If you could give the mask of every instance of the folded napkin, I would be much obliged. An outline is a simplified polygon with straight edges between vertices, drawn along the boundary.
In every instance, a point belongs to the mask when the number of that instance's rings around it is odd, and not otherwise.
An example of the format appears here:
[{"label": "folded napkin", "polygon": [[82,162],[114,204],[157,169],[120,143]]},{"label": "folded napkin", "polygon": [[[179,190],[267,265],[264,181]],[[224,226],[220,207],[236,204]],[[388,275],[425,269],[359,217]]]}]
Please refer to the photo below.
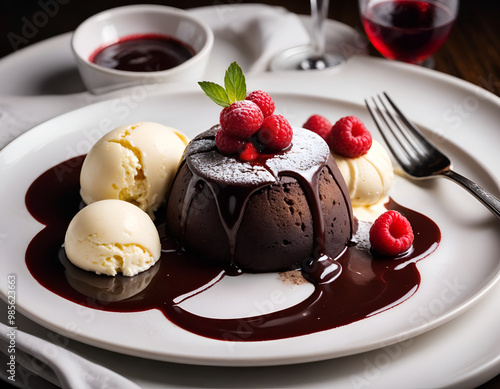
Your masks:
[{"label": "folded napkin", "polygon": [[[270,62],[273,57],[284,50],[296,46],[306,44],[310,41],[310,35],[298,15],[290,12],[284,8],[257,4],[239,5],[218,5],[193,9],[188,11],[205,22],[213,29],[215,39],[214,48],[215,52],[219,51],[217,46],[230,42],[238,46],[238,51],[244,54],[239,63],[245,73],[262,72],[267,71]],[[221,59],[226,63],[231,60],[231,52]]]},{"label": "folded napkin", "polygon": [[[64,348],[26,333],[9,327],[0,322],[0,340],[5,343],[1,348],[8,355],[14,355],[16,364],[20,363],[27,369],[55,385],[65,389],[141,389],[137,384],[110,370],[92,362]],[[7,345],[12,345],[16,353],[7,353]]]},{"label": "folded napkin", "polygon": [[[289,12],[285,8],[256,4],[223,4],[206,7],[196,8],[187,11],[206,22],[214,32],[214,48],[208,65],[205,79],[217,81],[223,77],[224,72],[230,63],[236,60],[246,74],[266,71],[271,58],[278,53],[287,48],[309,42],[309,34],[298,16]],[[89,92],[76,93],[68,95],[14,96],[0,96],[0,149],[16,137],[35,125],[61,114],[95,102],[115,97],[127,91],[123,90],[95,96]]]}]

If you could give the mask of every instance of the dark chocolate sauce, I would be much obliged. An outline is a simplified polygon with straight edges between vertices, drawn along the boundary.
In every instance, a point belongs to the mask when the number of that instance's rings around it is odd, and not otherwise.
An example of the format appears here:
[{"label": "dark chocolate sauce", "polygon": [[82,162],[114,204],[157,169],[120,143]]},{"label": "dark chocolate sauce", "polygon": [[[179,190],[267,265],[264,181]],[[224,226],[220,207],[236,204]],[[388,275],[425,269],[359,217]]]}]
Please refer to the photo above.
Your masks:
[{"label": "dark chocolate sauce", "polygon": [[194,50],[186,44],[174,38],[156,34],[145,34],[124,37],[115,43],[98,49],[90,56],[89,60],[98,65],[109,68],[120,70],[139,72],[143,72],[158,71],[170,69],[181,64],[195,55]]},{"label": "dark chocolate sauce", "polygon": [[[324,167],[316,167],[302,173],[290,171],[283,172],[282,175],[288,175],[295,178],[304,191],[311,211],[313,220],[314,248],[314,256],[310,263],[303,263],[301,270],[305,278],[316,284],[322,284],[331,282],[337,278],[342,271],[342,266],[336,259],[329,256],[326,249],[326,225],[321,203],[319,189],[319,177]],[[330,175],[335,178],[334,174],[330,166],[333,162],[333,157],[330,155],[326,165],[330,172]],[[350,236],[354,231],[353,218],[351,214],[350,229]],[[350,200],[346,200],[346,204],[350,204]]]},{"label": "dark chocolate sauce", "polygon": [[[220,219],[227,235],[229,244],[230,262],[230,268],[225,270],[233,275],[241,273],[235,262],[235,254],[237,235],[244,213],[245,207],[251,195],[259,189],[268,184],[262,184],[254,187],[244,186],[237,188],[233,188],[232,192],[221,190],[218,185],[214,185],[212,182],[203,180],[201,177],[193,173],[193,176],[188,185],[188,189],[186,193],[186,199],[184,200],[181,221],[181,229],[184,234],[186,227],[186,221],[193,196],[196,194],[196,188],[199,183],[203,182],[208,185],[216,201]],[[225,207],[224,204],[231,204],[231,207]]]},{"label": "dark chocolate sauce", "polygon": [[[292,307],[276,312],[249,318],[217,319],[198,316],[182,309],[178,304],[195,291],[205,289],[228,274],[219,266],[180,249],[179,245],[169,234],[162,216],[165,212],[158,213],[157,225],[162,239],[162,256],[160,261],[150,269],[134,277],[96,275],[77,268],[67,260],[61,247],[67,226],[81,206],[81,199],[79,195],[79,176],[84,157],[76,157],[50,169],[33,182],[26,195],[26,205],[32,216],[46,227],[33,238],[26,251],[26,264],[33,277],[47,289],[64,298],[87,307],[114,312],[135,312],[153,309],[159,309],[167,319],[184,329],[199,335],[215,339],[235,341],[258,341],[288,338],[330,329],[360,320],[398,304],[410,297],[418,289],[420,278],[415,262],[433,252],[440,240],[440,229],[426,216],[400,206],[392,201],[387,204],[387,208],[399,210],[410,220],[415,234],[413,249],[401,257],[393,258],[381,257],[355,245],[349,247],[337,260],[343,269],[333,282],[316,283],[314,291],[307,299]],[[312,273],[322,266],[321,258],[310,264]]]}]

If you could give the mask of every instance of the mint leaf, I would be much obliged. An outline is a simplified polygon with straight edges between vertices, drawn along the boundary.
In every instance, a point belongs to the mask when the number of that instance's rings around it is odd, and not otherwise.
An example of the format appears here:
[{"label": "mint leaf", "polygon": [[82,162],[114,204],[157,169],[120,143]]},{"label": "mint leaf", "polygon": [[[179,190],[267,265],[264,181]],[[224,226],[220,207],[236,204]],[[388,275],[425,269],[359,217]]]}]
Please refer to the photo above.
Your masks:
[{"label": "mint leaf", "polygon": [[245,78],[243,74],[242,70],[236,62],[233,62],[228,68],[225,74],[224,81],[225,87],[230,103],[237,101],[246,99],[246,87]]},{"label": "mint leaf", "polygon": [[213,101],[217,104],[223,107],[227,107],[231,104],[231,100],[229,99],[228,95],[223,87],[215,83],[207,81],[202,81],[198,83],[207,96]]}]

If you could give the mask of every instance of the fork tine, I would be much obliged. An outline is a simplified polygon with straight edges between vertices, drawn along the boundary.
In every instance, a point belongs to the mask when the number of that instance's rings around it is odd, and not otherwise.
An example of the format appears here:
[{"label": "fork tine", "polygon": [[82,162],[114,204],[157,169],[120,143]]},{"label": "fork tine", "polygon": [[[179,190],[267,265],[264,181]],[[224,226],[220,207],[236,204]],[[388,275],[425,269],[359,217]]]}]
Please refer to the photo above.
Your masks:
[{"label": "fork tine", "polygon": [[385,91],[383,94],[386,98],[389,103],[397,114],[400,120],[411,130],[413,135],[428,148],[435,148],[427,139],[422,133],[413,123],[409,121],[399,108],[393,101]]},{"label": "fork tine", "polygon": [[[374,98],[372,96],[372,103],[374,107],[372,108],[368,100],[365,98],[365,104],[369,112],[385,142],[388,147],[395,158],[400,164],[404,164],[406,162],[410,162],[408,155],[399,137],[395,132],[392,126],[389,125],[386,118]],[[400,145],[396,148],[396,143]],[[399,150],[403,147],[403,151]]]},{"label": "fork tine", "polygon": [[392,101],[384,91],[384,94],[389,104],[384,103],[381,96],[378,97],[382,102],[386,110],[387,114],[399,130],[406,140],[406,143],[401,140],[399,144],[406,145],[405,150],[411,153],[410,155],[417,160],[423,158],[427,158],[430,154],[434,153],[434,147],[429,143],[427,139],[414,124],[409,121],[406,117]]},{"label": "fork tine", "polygon": [[[407,131],[405,126],[399,121],[399,116],[395,116],[391,111],[380,95],[379,94],[378,98],[383,109],[379,109],[387,127],[389,128],[399,145],[406,153],[409,159],[414,158],[418,158],[418,155],[424,156],[426,151],[422,152],[418,150],[415,140],[411,137],[411,133]],[[393,125],[390,124],[392,121]]]},{"label": "fork tine", "polygon": [[[393,139],[392,143],[397,142],[398,146],[404,152],[406,161],[417,163],[423,158],[429,157],[433,154],[440,153],[427,139],[416,126],[413,125],[391,99],[385,91],[382,95],[378,95],[379,104],[373,97],[372,99],[379,115],[385,124],[385,127],[391,131]],[[384,129],[378,120],[377,126],[383,135]],[[392,142],[384,135],[384,139],[388,145]],[[392,146],[391,151],[394,153],[396,147]],[[385,101],[383,98],[385,95]]]}]

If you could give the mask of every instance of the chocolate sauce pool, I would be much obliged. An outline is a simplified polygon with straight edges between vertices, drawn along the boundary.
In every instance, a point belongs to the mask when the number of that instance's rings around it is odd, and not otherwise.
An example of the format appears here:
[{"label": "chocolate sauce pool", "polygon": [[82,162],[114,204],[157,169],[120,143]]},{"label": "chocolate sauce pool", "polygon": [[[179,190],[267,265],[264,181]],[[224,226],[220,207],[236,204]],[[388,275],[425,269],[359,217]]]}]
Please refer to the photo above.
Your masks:
[{"label": "chocolate sauce pool", "polygon": [[419,288],[420,276],[415,263],[433,251],[440,241],[440,232],[435,223],[420,213],[404,208],[391,200],[386,208],[399,210],[410,220],[415,234],[415,239],[412,251],[399,258],[378,257],[367,250],[356,246],[350,246],[338,260],[342,267],[342,272],[333,282],[315,285],[314,291],[307,299],[292,307],[276,312],[250,318],[218,319],[202,317],[183,310],[179,305],[181,297],[229,275],[220,267],[182,250],[168,232],[160,212],[157,224],[162,241],[162,259],[151,269],[133,277],[97,275],[77,268],[66,259],[62,245],[67,226],[82,205],[79,193],[79,175],[84,156],[68,160],[50,169],[34,181],[26,195],[26,205],[32,216],[46,227],[33,238],[26,251],[26,264],[33,277],[43,286],[54,293],[77,304],[96,309],[115,312],[137,312],[152,309],[159,309],[167,319],[186,330],[199,335],[220,340],[241,341],[258,341],[288,338],[330,329],[357,321],[396,305],[410,297]]}]

